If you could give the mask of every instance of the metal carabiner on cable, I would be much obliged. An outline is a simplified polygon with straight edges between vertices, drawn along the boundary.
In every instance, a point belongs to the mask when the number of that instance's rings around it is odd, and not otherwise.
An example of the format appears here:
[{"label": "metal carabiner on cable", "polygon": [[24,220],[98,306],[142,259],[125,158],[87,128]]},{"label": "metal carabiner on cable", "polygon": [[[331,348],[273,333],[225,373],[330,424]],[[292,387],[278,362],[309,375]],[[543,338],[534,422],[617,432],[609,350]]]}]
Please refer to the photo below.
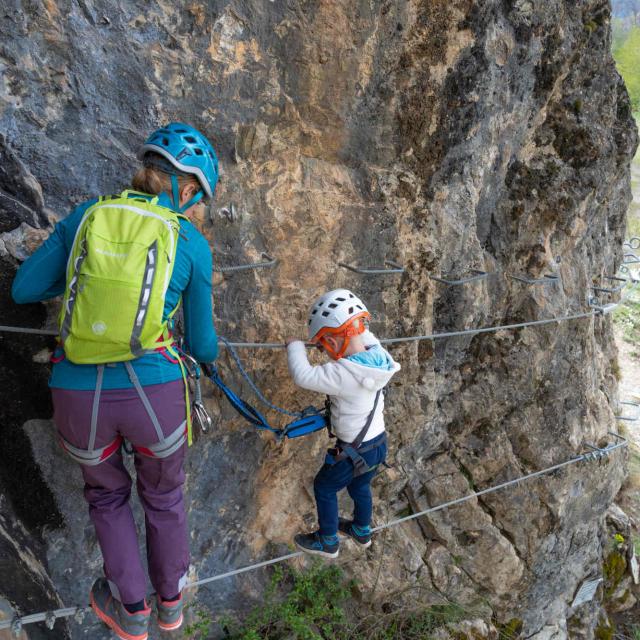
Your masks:
[{"label": "metal carabiner on cable", "polygon": [[180,353],[185,362],[189,378],[193,379],[194,389],[194,399],[192,405],[194,415],[199,426],[203,433],[207,433],[212,425],[212,420],[207,411],[202,400],[201,383],[200,385],[201,373],[201,368],[198,362],[192,356],[181,350]]}]

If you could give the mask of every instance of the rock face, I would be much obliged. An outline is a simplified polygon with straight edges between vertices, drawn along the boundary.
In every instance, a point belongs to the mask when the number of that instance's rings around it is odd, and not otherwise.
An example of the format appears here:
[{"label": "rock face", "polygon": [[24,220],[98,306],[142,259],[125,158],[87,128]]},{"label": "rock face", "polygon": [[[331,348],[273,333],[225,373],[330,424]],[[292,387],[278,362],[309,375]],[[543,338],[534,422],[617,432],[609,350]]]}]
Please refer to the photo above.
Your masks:
[{"label": "rock face", "polygon": [[[387,338],[556,317],[586,309],[592,283],[617,271],[629,197],[628,165],[637,142],[627,96],[609,53],[609,5],[601,0],[478,0],[385,2],[376,0],[155,2],[136,0],[51,0],[41,3],[7,0],[0,11],[0,132],[0,235],[2,324],[41,326],[54,312],[40,305],[16,307],[7,293],[16,266],[50,229],[49,225],[87,197],[123,189],[136,166],[135,151],[147,132],[162,122],[178,118],[201,128],[214,140],[224,171],[215,202],[202,224],[219,266],[259,261],[263,251],[279,259],[277,268],[216,277],[214,294],[219,333],[241,341],[276,341],[293,332],[304,333],[306,311],[313,298],[327,288],[346,286],[358,291],[374,313],[372,331]],[[565,460],[584,450],[585,442],[606,443],[616,407],[616,355],[608,316],[490,334],[399,344],[392,351],[403,367],[386,400],[393,469],[375,480],[377,522],[431,506]],[[520,628],[529,637],[591,637],[600,611],[599,600],[571,609],[579,584],[602,573],[605,512],[622,482],[624,452],[599,465],[577,466],[387,530],[369,555],[357,555],[346,545],[345,568],[357,578],[363,598],[377,606],[406,597],[426,605],[448,599],[469,608],[469,617]],[[83,602],[102,561],[82,501],[79,472],[54,444],[42,354],[49,339],[1,334],[2,374],[0,421],[6,458],[1,471],[3,517],[18,517],[12,540],[32,537],[33,559],[0,576],[0,594],[19,612]],[[280,444],[245,427],[207,386],[207,403],[218,420],[214,434],[200,436],[189,458],[187,488],[194,576],[205,577],[281,552],[297,530],[314,526],[312,478],[326,443],[324,435]],[[292,388],[282,351],[243,351],[249,369],[274,403],[300,408],[320,399]],[[265,574],[259,571],[203,589],[195,597],[213,611],[241,610],[263,589]],[[58,623],[49,637],[108,637],[102,628],[89,621]],[[358,276],[337,264],[380,265],[388,258],[404,264],[404,275]],[[471,268],[491,272],[486,279],[448,288],[430,275],[465,275]],[[553,283],[529,286],[509,276],[541,277],[548,272],[561,276]],[[224,355],[220,360],[228,380],[241,387]]]}]

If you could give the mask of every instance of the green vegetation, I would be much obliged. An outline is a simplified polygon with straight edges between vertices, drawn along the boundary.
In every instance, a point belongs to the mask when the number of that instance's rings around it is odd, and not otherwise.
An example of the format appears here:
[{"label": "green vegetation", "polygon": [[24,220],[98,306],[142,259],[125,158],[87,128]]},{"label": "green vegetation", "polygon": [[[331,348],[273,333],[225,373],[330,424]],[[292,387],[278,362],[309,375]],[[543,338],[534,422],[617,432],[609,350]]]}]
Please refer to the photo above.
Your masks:
[{"label": "green vegetation", "polygon": [[[313,565],[309,571],[301,572],[280,567],[275,568],[269,585],[264,594],[264,602],[252,610],[241,624],[229,619],[224,619],[219,622],[229,638],[236,640],[278,640],[282,639],[311,640],[336,640],[347,637],[346,631],[347,623],[346,616],[343,606],[350,595],[350,586],[337,566],[318,564]],[[283,597],[281,593],[287,586],[289,591]]]},{"label": "green vegetation", "polygon": [[[348,614],[347,607],[354,605],[350,595],[355,585],[347,580],[339,567],[317,562],[307,571],[300,572],[288,567],[276,567],[265,593],[263,602],[252,609],[241,621],[230,618],[223,618],[217,621],[228,639],[237,640],[429,640],[435,631],[449,624],[460,622],[474,613],[457,604],[448,602],[417,610],[399,606],[364,614]],[[501,634],[504,638],[517,638],[517,629],[511,635]],[[195,636],[193,640],[200,640],[206,636]]]},{"label": "green vegetation", "polygon": [[[367,620],[357,628],[352,630],[349,637],[355,640],[429,640],[434,632],[446,625],[458,622],[465,618],[465,610],[453,603],[449,603],[441,605],[435,605],[424,610],[409,612],[402,610],[390,614],[377,617],[377,621]],[[464,633],[462,638],[466,638]]]},{"label": "green vegetation", "polygon": [[632,354],[636,357],[640,357],[640,301],[637,294],[629,296],[614,312],[614,321],[616,325],[622,328],[624,340],[633,345],[637,345],[639,350]]},{"label": "green vegetation", "polygon": [[630,96],[633,112],[640,112],[640,27],[634,25],[628,26],[619,20],[615,20],[613,24],[612,50],[618,70],[624,79]]},{"label": "green vegetation", "polygon": [[[195,619],[189,624],[184,627],[184,632],[187,637],[193,640],[205,640],[209,635],[212,623],[211,613],[207,609],[200,606],[194,608]],[[185,614],[191,606],[187,605],[185,608]]]}]

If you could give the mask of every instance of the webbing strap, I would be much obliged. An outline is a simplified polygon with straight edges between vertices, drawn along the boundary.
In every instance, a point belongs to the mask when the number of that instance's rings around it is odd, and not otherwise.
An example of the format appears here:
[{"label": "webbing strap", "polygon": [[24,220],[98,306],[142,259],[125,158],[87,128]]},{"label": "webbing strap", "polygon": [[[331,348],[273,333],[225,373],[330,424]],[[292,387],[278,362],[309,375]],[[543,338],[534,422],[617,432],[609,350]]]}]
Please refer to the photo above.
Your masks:
[{"label": "webbing strap", "polygon": [[137,357],[144,355],[145,351],[142,347],[141,340],[141,336],[151,296],[152,288],[158,260],[158,255],[157,248],[158,242],[156,239],[148,249],[141,290],[130,341],[130,348],[132,353]]},{"label": "webbing strap", "polygon": [[80,255],[75,260],[73,275],[69,285],[69,293],[65,304],[65,312],[60,332],[62,343],[68,336],[71,329],[72,316],[78,292],[78,283],[81,267],[87,255],[86,238],[83,243]]},{"label": "webbing strap", "polygon": [[373,408],[368,416],[365,424],[356,437],[351,443],[338,442],[340,453],[334,457],[336,462],[349,458],[352,462],[354,467],[354,477],[360,476],[370,470],[368,464],[361,454],[374,448],[366,445],[361,449],[362,443],[369,429],[374,417],[382,390],[381,388],[376,394]]},{"label": "webbing strap", "polygon": [[185,403],[186,411],[187,433],[187,438],[188,446],[191,447],[193,441],[191,405],[190,401],[189,392],[188,378],[186,369],[179,352],[170,346],[166,350],[177,359],[181,372],[185,390]]},{"label": "webbing strap", "polygon": [[134,449],[139,453],[146,456],[160,459],[168,457],[174,453],[183,446],[187,438],[186,431],[186,420],[184,420],[175,431],[160,442],[146,447],[134,445]]},{"label": "webbing strap", "polygon": [[376,394],[373,407],[367,418],[366,422],[364,426],[358,434],[355,439],[351,444],[352,448],[358,449],[361,445],[364,440],[372,422],[376,411],[380,396],[382,392],[382,389],[379,389]]},{"label": "webbing strap", "polygon": [[243,400],[224,384],[215,368],[211,366],[211,371],[209,375],[210,379],[217,385],[227,398],[230,403],[242,417],[259,429],[267,430],[279,436],[282,434],[281,430],[271,427],[263,416],[254,408]]},{"label": "webbing strap", "polygon": [[124,364],[130,379],[135,388],[156,431],[160,442],[164,442],[164,435],[156,414],[138,378],[132,365],[128,362],[124,362]]},{"label": "webbing strap", "polygon": [[95,443],[97,432],[97,425],[99,409],[100,398],[103,381],[104,371],[104,365],[97,365],[97,371],[96,384],[94,394],[92,409],[90,431],[90,435],[88,445],[88,451],[93,452],[95,447]]},{"label": "webbing strap", "polygon": [[[375,467],[370,467],[362,455],[362,454],[374,449],[387,441],[386,433],[382,433],[383,437],[378,441],[366,444],[356,449],[352,445],[346,444],[342,447],[341,453],[335,457],[336,461],[344,460],[347,456],[352,461],[354,468],[354,477],[357,477],[374,469]],[[376,437],[374,440],[378,440]]]},{"label": "webbing strap", "polygon": [[58,436],[63,448],[70,457],[78,463],[88,466],[96,466],[111,457],[119,448],[123,441],[122,436],[118,435],[115,439],[103,447],[92,451],[75,447],[58,432]]}]

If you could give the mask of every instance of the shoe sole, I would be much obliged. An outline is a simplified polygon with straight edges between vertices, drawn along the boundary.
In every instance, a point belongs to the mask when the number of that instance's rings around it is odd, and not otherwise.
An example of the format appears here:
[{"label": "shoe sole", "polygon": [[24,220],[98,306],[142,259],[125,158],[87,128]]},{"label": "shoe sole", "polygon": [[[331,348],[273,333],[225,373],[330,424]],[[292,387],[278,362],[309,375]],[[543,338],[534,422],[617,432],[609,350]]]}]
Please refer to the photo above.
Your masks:
[{"label": "shoe sole", "polygon": [[148,640],[148,633],[140,635],[135,635],[129,634],[120,628],[116,622],[99,608],[91,591],[90,596],[90,604],[93,610],[102,622],[114,631],[120,640]]},{"label": "shoe sole", "polygon": [[337,558],[339,554],[339,550],[333,553],[329,553],[324,551],[315,550],[304,547],[300,545],[294,541],[294,543],[298,549],[306,553],[323,557],[330,558]]},{"label": "shoe sole", "polygon": [[181,613],[179,620],[173,623],[167,624],[162,623],[158,620],[158,627],[163,631],[172,631],[177,629],[181,627],[183,623],[184,616]]}]

